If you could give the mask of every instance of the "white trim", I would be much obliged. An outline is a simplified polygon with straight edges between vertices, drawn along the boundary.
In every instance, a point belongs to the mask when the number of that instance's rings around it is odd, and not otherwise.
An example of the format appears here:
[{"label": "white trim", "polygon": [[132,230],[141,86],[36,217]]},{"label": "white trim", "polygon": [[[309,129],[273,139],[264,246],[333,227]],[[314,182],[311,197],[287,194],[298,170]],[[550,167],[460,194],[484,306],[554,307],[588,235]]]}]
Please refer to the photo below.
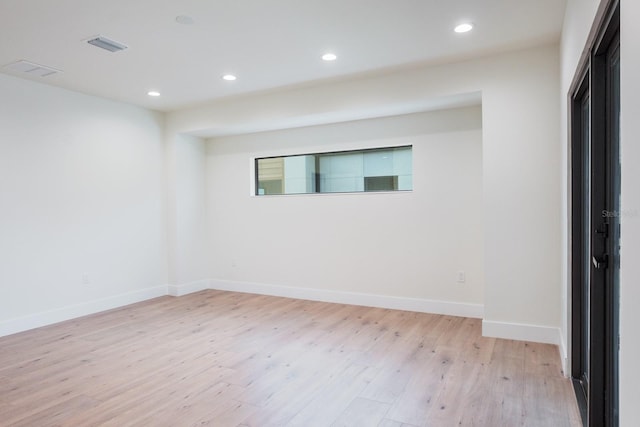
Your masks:
[{"label": "white trim", "polygon": [[[482,318],[484,314],[484,305],[476,304],[350,292],[309,288],[302,288],[268,284],[220,280],[208,280],[204,279],[179,285],[162,285],[66,307],[12,319],[0,321],[0,337],[116,308],[166,295],[180,296],[207,289],[223,290],[345,304],[385,308],[475,318]],[[560,328],[534,325],[482,320],[482,336],[553,344],[558,346],[565,374],[567,374],[568,361],[566,344]]]},{"label": "white trim", "polygon": [[205,290],[210,288],[210,281],[206,279],[195,281],[187,283],[175,285],[168,285],[168,295],[175,296],[177,297],[200,291]]},{"label": "white trim", "polygon": [[0,337],[48,325],[115,308],[135,303],[154,298],[167,295],[167,285],[162,285],[136,291],[65,307],[48,311],[33,314],[0,322]]},{"label": "white trim", "polygon": [[476,318],[482,318],[484,313],[484,306],[480,304],[463,303],[455,302],[391,296],[309,288],[302,288],[268,284],[231,281],[213,279],[210,283],[210,289],[231,291],[309,300],[393,309]]},{"label": "white trim", "polygon": [[516,340],[552,344],[560,346],[562,341],[560,328],[527,324],[512,323],[483,320],[482,325],[482,332],[483,336]]},{"label": "white trim", "polygon": [[568,355],[567,342],[565,337],[561,329],[559,331],[560,344],[558,345],[559,349],[563,372],[566,377],[570,377],[571,373],[570,372],[570,368]]}]

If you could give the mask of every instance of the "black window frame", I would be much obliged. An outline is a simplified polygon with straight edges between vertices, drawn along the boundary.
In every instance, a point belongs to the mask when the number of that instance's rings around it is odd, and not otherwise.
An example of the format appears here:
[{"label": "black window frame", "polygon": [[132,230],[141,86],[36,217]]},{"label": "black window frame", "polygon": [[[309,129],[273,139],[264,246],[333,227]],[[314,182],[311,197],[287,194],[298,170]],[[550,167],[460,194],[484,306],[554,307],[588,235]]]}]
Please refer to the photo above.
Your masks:
[{"label": "black window frame", "polygon": [[[320,171],[320,159],[324,157],[363,153],[393,151],[403,149],[410,149],[412,162],[411,175],[413,178],[413,144],[405,144],[407,145],[389,146],[359,149],[343,150],[309,153],[258,157],[254,158],[254,196],[290,196],[320,194],[360,194],[365,193],[369,194],[373,193],[404,192],[409,192],[413,191],[413,184],[411,189],[398,189],[398,176],[385,176],[385,178],[389,178],[392,183],[394,188],[388,189],[377,189],[367,190],[366,178],[372,178],[363,176],[364,189],[361,191],[322,191],[321,184],[321,174],[316,171]],[[314,191],[294,193],[287,193],[285,192],[273,194],[260,194],[260,178],[259,163],[261,160],[278,159],[283,159],[291,157],[301,157],[303,156],[314,156],[315,160]]]}]

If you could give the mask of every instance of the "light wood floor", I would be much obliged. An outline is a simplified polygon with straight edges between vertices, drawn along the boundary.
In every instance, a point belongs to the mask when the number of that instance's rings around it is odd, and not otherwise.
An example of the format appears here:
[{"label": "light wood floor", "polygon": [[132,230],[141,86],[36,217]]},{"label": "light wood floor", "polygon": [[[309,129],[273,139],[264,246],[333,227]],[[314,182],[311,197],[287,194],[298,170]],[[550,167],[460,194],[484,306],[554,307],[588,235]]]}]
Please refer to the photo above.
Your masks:
[{"label": "light wood floor", "polygon": [[581,426],[570,382],[562,376],[557,348],[553,346],[481,337],[481,320],[215,291],[205,291],[178,298],[165,297],[0,339],[0,426],[222,426],[226,427],[317,426],[409,427],[414,426]]}]

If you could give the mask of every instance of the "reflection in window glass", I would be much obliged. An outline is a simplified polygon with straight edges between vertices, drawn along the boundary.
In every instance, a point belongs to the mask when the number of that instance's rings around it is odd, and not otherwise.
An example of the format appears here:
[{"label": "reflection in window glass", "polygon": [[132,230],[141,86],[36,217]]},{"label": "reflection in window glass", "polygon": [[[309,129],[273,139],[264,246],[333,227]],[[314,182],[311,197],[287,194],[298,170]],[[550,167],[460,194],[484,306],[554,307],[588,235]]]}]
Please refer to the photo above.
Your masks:
[{"label": "reflection in window glass", "polygon": [[256,159],[256,195],[262,195],[325,193],[348,192],[400,191],[412,190],[412,146],[401,147],[291,156],[276,157]]}]

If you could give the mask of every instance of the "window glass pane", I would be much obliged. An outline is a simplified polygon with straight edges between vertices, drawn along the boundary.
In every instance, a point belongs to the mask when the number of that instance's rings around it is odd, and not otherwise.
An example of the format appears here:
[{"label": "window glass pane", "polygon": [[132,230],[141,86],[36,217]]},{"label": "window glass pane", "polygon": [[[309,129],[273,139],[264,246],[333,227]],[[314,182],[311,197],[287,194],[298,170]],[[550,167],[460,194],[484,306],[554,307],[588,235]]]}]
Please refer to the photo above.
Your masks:
[{"label": "window glass pane", "polygon": [[386,151],[378,151],[368,152],[363,154],[364,166],[364,176],[369,177],[389,176],[394,175],[394,165],[393,152],[385,150]]},{"label": "window glass pane", "polygon": [[354,154],[332,154],[320,155],[319,163],[320,181],[320,192],[360,192],[364,191],[363,171],[363,153],[356,153]]},{"label": "window glass pane", "polygon": [[284,158],[280,157],[279,158],[257,159],[258,183],[258,188],[259,194],[283,194],[284,190],[283,186],[284,182]]},{"label": "window glass pane", "polygon": [[284,158],[284,175],[285,179],[284,194],[290,194],[311,193],[315,192],[315,157],[312,155],[306,155],[304,156],[290,156]]},{"label": "window glass pane", "polygon": [[256,195],[325,193],[348,192],[393,191],[404,191],[412,189],[412,146],[342,152],[290,156],[256,159]]},{"label": "window glass pane", "polygon": [[394,175],[398,176],[398,190],[413,190],[412,179],[412,151],[410,147],[407,149],[394,149],[393,153],[394,169]]},{"label": "window glass pane", "polygon": [[374,177],[364,177],[365,191],[393,191],[398,189],[398,176],[376,176]]}]

